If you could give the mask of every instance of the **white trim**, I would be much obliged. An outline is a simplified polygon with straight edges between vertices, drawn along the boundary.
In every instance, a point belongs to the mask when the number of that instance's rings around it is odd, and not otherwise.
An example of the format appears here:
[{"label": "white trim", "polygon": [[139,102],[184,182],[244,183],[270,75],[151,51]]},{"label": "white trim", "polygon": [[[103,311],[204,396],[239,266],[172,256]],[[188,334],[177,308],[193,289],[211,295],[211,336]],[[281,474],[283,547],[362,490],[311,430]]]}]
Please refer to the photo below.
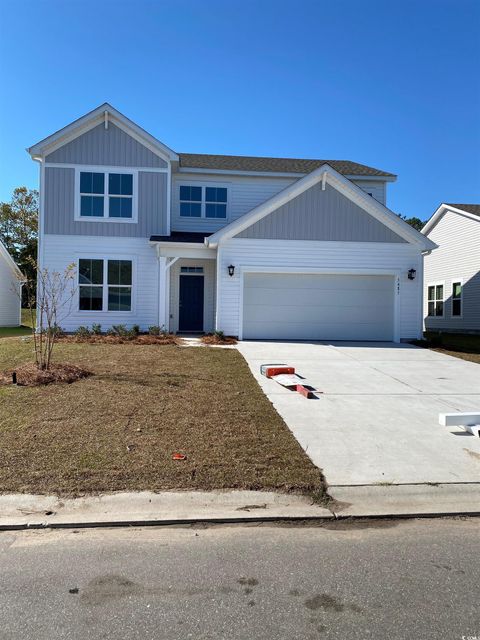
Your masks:
[{"label": "white trim", "polygon": [[105,103],[27,149],[31,156],[47,155],[102,123],[105,117],[105,111],[108,112],[109,120],[155,154],[167,162],[180,160],[178,155],[172,150],[118,111],[108,103]]},{"label": "white trim", "polygon": [[391,276],[393,279],[394,292],[393,319],[393,342],[397,343],[400,342],[400,274],[399,270],[381,269],[345,268],[332,268],[280,267],[249,266],[239,266],[240,281],[239,302],[239,313],[238,317],[239,329],[238,339],[243,340],[243,320],[244,312],[243,308],[244,280],[245,273],[266,273],[305,274],[328,275],[355,275],[359,276],[366,275]]},{"label": "white trim", "polygon": [[[138,170],[122,167],[110,167],[106,166],[101,168],[95,166],[85,165],[75,167],[74,188],[75,192],[74,197],[74,222],[97,222],[138,224]],[[109,209],[109,197],[130,197],[128,196],[115,196],[108,193],[108,174],[119,173],[133,175],[132,218],[125,218],[111,217],[108,215]],[[81,197],[80,188],[80,173],[84,172],[102,173],[104,176],[103,210],[104,216],[80,216],[80,201]],[[96,194],[87,194],[94,196]]]},{"label": "white trim", "polygon": [[159,255],[166,257],[210,259],[216,259],[216,252],[213,250],[206,249],[205,246],[198,243],[151,243],[149,244],[157,244]]},{"label": "white trim", "polygon": [[109,165],[85,165],[81,164],[45,162],[44,164],[46,168],[55,168],[74,169],[79,168],[83,171],[85,166],[99,172],[104,171],[106,167],[112,169],[116,169],[128,171],[135,170],[139,172],[170,173],[169,167],[163,168],[157,168],[137,166],[127,167],[122,165],[113,167]]},{"label": "white trim", "polygon": [[[431,318],[446,318],[445,300],[446,288],[445,283],[447,282],[444,280],[442,281],[438,281],[430,282],[426,283],[426,300],[427,304],[426,313],[426,319]],[[429,313],[428,306],[430,301],[428,295],[428,291],[429,287],[434,287],[434,297],[433,302],[435,306],[437,302],[442,302],[442,314],[437,316],[437,314],[430,316]],[[436,286],[443,286],[443,297],[441,300],[436,298]]]},{"label": "white trim", "polygon": [[[137,299],[137,260],[136,256],[120,254],[106,254],[94,252],[82,253],[76,254],[74,260],[77,272],[76,281],[77,290],[75,294],[76,300],[74,307],[74,313],[87,317],[94,315],[104,316],[106,314],[114,314],[114,316],[118,314],[133,315],[136,313]],[[103,260],[103,281],[102,285],[81,285],[79,281],[80,276],[79,263],[80,259],[93,260]],[[129,261],[132,265],[132,281],[131,285],[109,285],[108,280],[108,261],[118,260]],[[122,286],[131,288],[131,307],[130,311],[122,310],[113,311],[108,309],[108,292],[109,286]],[[80,310],[79,303],[80,286],[102,286],[102,310]]]},{"label": "white trim", "polygon": [[[308,175],[308,173],[290,172],[260,171],[234,170],[215,169],[206,167],[207,168],[190,168],[187,166],[178,167],[177,173],[197,173],[217,175],[249,176],[256,177],[268,177],[291,178],[295,178],[299,179]],[[345,177],[351,180],[359,181],[363,180],[370,181],[374,180],[375,181],[394,182],[397,180],[397,176],[381,176],[373,175],[369,176],[350,174],[345,174]]]},{"label": "white trim", "polygon": [[456,208],[444,203],[442,203],[437,209],[421,230],[421,233],[427,236],[438,223],[445,214],[450,211],[451,212],[458,214],[475,221],[480,222],[480,217],[458,208]]},{"label": "white trim", "polygon": [[[463,278],[451,278],[450,287],[450,298],[451,302],[450,309],[450,318],[455,320],[458,319],[463,319],[464,297],[464,287]],[[454,303],[453,290],[454,284],[460,284],[461,288],[460,302],[461,308],[461,314],[457,315],[453,315],[453,301]]]},{"label": "white trim", "polygon": [[388,227],[411,244],[419,245],[425,250],[437,248],[436,244],[417,231],[375,199],[370,196],[361,188],[343,176],[326,163],[307,176],[290,185],[266,201],[205,239],[205,244],[215,248],[219,243],[233,237],[285,204],[322,180],[324,175],[328,183],[380,222]]}]

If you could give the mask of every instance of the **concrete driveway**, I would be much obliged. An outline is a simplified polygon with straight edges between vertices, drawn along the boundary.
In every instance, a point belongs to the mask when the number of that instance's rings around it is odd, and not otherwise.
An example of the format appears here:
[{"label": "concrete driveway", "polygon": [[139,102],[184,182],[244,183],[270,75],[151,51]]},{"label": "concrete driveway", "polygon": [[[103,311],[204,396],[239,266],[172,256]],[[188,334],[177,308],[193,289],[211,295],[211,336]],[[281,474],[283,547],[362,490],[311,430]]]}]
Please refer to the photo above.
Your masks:
[{"label": "concrete driveway", "polygon": [[[480,410],[480,365],[405,344],[379,343],[346,343],[252,342],[240,342],[238,347],[265,393],[314,463],[322,469],[330,485],[388,484],[480,482],[480,439],[454,428],[450,429],[438,425],[438,413]],[[294,365],[297,372],[324,393],[316,400],[308,400],[259,374],[260,364],[276,362]]]}]

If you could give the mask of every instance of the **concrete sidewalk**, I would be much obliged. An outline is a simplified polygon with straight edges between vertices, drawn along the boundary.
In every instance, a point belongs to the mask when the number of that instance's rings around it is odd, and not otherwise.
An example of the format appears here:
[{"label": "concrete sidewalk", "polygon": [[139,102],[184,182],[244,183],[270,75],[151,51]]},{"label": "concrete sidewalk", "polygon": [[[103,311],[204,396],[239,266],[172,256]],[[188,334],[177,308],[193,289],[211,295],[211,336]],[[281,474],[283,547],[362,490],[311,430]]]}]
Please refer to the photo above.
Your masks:
[{"label": "concrete sidewalk", "polygon": [[260,520],[289,519],[333,518],[332,512],[318,505],[310,498],[302,496],[260,491],[224,491],[198,492],[192,491],[155,493],[146,491],[132,493],[120,492],[70,499],[47,496],[23,494],[8,494],[0,496],[0,529],[55,527],[72,527],[171,524],[180,524],[200,521],[219,522],[239,522]]},{"label": "concrete sidewalk", "polygon": [[0,530],[48,528],[75,528],[125,526],[179,525],[201,522],[210,523],[229,523],[326,520],[359,517],[406,517],[468,515],[480,515],[480,483],[430,486],[420,485],[330,487],[328,492],[333,501],[325,508],[315,503],[308,497],[268,492],[244,491],[115,493],[71,499],[60,499],[54,496],[12,494],[0,496]]}]

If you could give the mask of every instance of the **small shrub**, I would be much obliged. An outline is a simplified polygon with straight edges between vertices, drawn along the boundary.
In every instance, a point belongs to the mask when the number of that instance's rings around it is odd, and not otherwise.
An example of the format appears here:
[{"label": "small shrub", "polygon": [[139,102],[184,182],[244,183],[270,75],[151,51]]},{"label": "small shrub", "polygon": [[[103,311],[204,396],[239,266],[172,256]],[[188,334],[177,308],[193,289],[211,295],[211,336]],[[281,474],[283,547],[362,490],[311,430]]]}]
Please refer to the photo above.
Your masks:
[{"label": "small shrub", "polygon": [[91,333],[89,328],[85,326],[79,326],[74,333],[75,336],[80,338],[84,338],[88,337],[92,334]]},{"label": "small shrub", "polygon": [[63,328],[56,324],[54,324],[54,325],[47,329],[46,333],[50,335],[55,338],[63,337],[65,334],[65,330],[64,332]]},{"label": "small shrub", "polygon": [[162,331],[160,327],[156,325],[153,325],[149,327],[148,330],[149,335],[155,336],[159,336],[160,335]]},{"label": "small shrub", "polygon": [[93,323],[92,326],[91,331],[92,335],[101,335],[102,331],[101,330],[101,324],[95,323]]},{"label": "small shrub", "polygon": [[128,337],[129,333],[129,331],[124,324],[121,324],[117,325],[112,325],[110,329],[107,332],[108,335],[123,337]]},{"label": "small shrub", "polygon": [[224,332],[220,330],[216,330],[213,334],[216,339],[223,341],[225,338]]},{"label": "small shrub", "polygon": [[133,325],[130,331],[134,336],[138,336],[140,333],[140,327],[137,323],[136,325]]}]

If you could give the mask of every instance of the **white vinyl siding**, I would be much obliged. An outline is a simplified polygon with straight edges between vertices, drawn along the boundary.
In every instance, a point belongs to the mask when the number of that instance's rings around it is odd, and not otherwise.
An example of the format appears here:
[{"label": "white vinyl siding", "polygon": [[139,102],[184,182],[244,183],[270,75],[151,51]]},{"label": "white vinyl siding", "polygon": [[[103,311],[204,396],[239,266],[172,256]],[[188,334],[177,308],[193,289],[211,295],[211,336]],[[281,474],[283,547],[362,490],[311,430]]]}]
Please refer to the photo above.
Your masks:
[{"label": "white vinyl siding", "polygon": [[[433,330],[460,331],[480,331],[480,221],[447,211],[437,224],[428,235],[429,239],[438,244],[439,248],[435,250],[425,258],[424,295],[424,308],[425,328]],[[434,282],[444,282],[445,307],[443,317],[428,317],[428,284]],[[462,282],[462,316],[453,315],[452,301],[453,283]]]},{"label": "white vinyl siding", "polygon": [[128,328],[137,323],[143,331],[152,325],[157,325],[159,321],[159,288],[158,275],[159,271],[155,248],[149,245],[146,239],[111,238],[87,236],[73,236],[45,235],[42,242],[44,259],[42,266],[52,271],[62,272],[71,263],[78,263],[79,258],[122,260],[131,260],[133,268],[132,303],[132,311],[109,311],[105,308],[101,311],[78,311],[78,291],[76,291],[72,303],[68,303],[62,311],[59,323],[66,331],[73,331],[81,325],[91,326],[92,322],[102,324],[102,330],[106,330],[114,324],[125,324]]},{"label": "white vinyl siding", "polygon": [[5,326],[19,326],[21,322],[21,286],[12,269],[3,256],[0,253],[0,327]]},{"label": "white vinyl siding", "polygon": [[[219,247],[218,264],[219,289],[217,304],[217,328],[231,335],[239,335],[241,306],[241,267],[250,267],[279,268],[284,271],[290,269],[295,270],[322,269],[334,271],[351,270],[368,272],[372,270],[394,272],[399,274],[398,289],[398,335],[400,339],[412,339],[421,337],[422,323],[421,305],[423,260],[419,249],[409,244],[370,243],[270,240],[231,239]],[[418,275],[414,281],[408,280],[407,273],[410,268],[416,269]],[[231,264],[235,265],[235,273],[233,277],[228,276],[228,266]]]},{"label": "white vinyl siding", "polygon": [[371,196],[381,203],[386,205],[386,182],[382,181],[368,180],[357,180],[359,181],[352,180],[354,183],[367,193],[371,194]]}]

